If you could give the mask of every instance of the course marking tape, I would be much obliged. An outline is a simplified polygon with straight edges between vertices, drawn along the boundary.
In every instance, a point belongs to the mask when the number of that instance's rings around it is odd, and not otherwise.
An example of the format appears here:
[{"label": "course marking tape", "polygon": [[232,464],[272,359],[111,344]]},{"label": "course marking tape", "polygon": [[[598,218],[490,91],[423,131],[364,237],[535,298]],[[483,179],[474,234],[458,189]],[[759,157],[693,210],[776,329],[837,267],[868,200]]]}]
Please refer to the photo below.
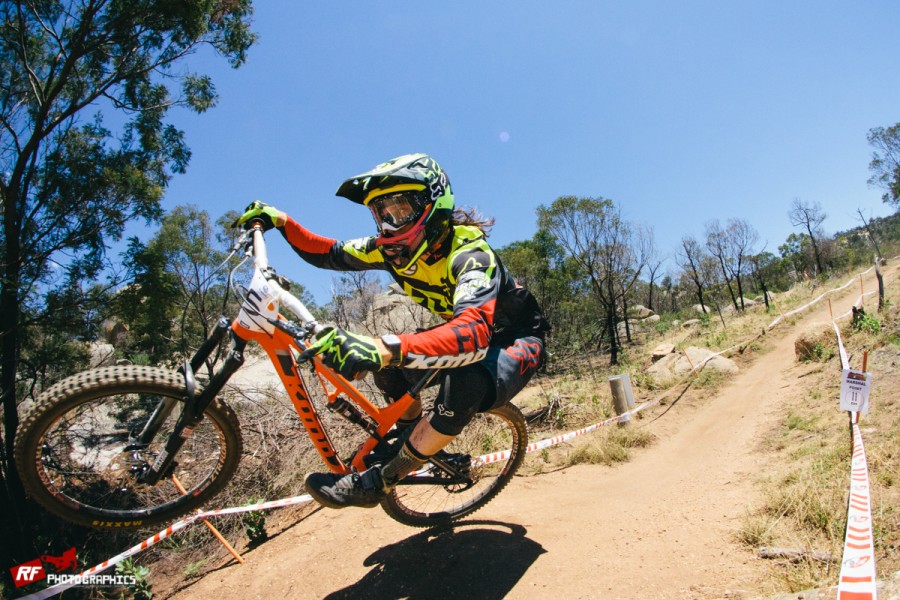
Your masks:
[{"label": "course marking tape", "polygon": [[[124,560],[141,552],[180,531],[197,520],[205,517],[268,509],[279,508],[313,501],[309,494],[295,497],[260,503],[252,505],[207,511],[199,511],[178,521],[129,549],[81,573],[78,577],[84,577],[100,573],[116,565]],[[42,600],[63,592],[78,583],[70,580],[20,598],[20,600]]]},{"label": "course marking tape", "polygon": [[855,422],[852,426],[853,432],[853,454],[851,464],[851,482],[848,503],[847,523],[838,590],[838,600],[876,600],[876,576],[870,493],[867,463],[861,434],[858,426]]}]

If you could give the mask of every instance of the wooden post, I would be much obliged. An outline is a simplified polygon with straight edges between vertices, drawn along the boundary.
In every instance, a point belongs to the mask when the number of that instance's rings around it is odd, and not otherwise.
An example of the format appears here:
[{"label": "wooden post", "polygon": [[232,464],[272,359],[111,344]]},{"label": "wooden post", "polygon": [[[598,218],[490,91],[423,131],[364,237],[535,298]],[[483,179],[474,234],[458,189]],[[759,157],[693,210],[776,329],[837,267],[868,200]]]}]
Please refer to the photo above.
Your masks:
[{"label": "wooden post", "polygon": [[[216,538],[231,554],[240,564],[244,564],[244,560],[218,530],[204,517],[202,520]],[[177,489],[185,496],[187,492],[175,475],[172,475],[172,480]]]},{"label": "wooden post", "polygon": [[699,377],[700,375],[699,371],[696,371],[696,368],[691,359],[687,351],[688,350],[684,348],[683,353],[689,364],[691,368],[691,371],[695,377]]},{"label": "wooden post", "polygon": [[620,426],[626,425],[630,420],[629,410],[634,404],[632,389],[630,383],[629,375],[627,373],[621,375],[613,376],[608,378],[613,398],[613,403],[616,414],[620,416],[624,416],[619,422]]}]

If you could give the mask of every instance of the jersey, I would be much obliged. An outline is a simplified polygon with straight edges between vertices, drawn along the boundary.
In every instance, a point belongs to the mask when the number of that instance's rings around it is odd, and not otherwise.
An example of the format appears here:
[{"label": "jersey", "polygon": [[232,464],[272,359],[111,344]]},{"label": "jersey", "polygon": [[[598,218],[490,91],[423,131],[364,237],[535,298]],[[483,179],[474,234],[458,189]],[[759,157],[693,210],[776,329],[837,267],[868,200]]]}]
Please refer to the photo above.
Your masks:
[{"label": "jersey", "polygon": [[342,271],[363,270],[386,270],[412,300],[444,319],[445,323],[426,331],[399,334],[405,368],[453,368],[482,360],[492,344],[510,343],[519,336],[530,335],[542,336],[549,329],[533,296],[514,282],[478,227],[455,225],[445,239],[403,272],[387,261],[376,244],[374,236],[345,241],[339,241],[314,234],[289,217],[280,231],[299,256],[316,267]]}]

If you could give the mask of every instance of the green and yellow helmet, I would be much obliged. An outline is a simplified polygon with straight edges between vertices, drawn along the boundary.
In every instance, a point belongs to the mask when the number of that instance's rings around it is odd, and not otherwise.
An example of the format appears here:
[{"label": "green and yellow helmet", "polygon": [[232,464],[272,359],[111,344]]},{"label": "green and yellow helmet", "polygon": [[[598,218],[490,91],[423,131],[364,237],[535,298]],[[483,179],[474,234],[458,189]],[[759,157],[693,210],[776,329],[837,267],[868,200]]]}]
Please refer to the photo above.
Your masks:
[{"label": "green and yellow helmet", "polygon": [[389,262],[400,271],[406,270],[428,249],[438,242],[448,229],[454,206],[454,199],[448,177],[435,160],[424,154],[410,154],[395,158],[379,165],[370,171],[350,178],[341,184],[336,194],[368,207],[371,211],[378,227],[379,236],[376,243]]}]

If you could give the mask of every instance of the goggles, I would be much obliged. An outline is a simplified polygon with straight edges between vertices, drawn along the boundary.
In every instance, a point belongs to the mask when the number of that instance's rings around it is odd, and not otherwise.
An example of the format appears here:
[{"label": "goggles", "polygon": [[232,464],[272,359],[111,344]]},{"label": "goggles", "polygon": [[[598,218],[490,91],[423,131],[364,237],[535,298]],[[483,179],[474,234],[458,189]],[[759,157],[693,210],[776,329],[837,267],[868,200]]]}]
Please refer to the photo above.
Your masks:
[{"label": "goggles", "polygon": [[416,223],[422,215],[423,201],[423,193],[419,191],[403,191],[376,197],[367,204],[372,212],[379,230],[383,237],[395,237],[407,232],[412,224]]}]

